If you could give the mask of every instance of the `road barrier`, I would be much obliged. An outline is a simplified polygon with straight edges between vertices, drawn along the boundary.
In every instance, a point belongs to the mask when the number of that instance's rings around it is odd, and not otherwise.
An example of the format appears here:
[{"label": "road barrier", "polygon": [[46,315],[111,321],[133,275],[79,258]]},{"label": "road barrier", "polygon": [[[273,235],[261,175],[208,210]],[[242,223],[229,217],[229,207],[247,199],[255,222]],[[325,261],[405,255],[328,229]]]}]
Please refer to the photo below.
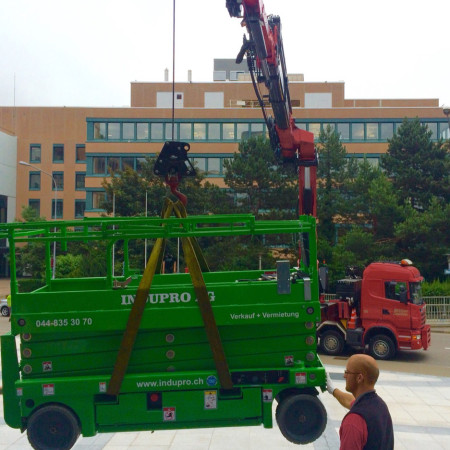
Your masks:
[{"label": "road barrier", "polygon": [[427,306],[427,322],[431,325],[450,325],[450,296],[435,296],[433,297],[424,297],[424,301],[426,302]]}]

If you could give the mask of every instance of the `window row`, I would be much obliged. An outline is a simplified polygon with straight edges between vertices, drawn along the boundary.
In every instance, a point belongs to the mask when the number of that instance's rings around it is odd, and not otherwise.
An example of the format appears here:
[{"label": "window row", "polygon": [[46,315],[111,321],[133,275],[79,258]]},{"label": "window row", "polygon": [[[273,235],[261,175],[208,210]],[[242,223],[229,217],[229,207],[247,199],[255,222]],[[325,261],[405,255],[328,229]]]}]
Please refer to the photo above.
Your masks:
[{"label": "window row", "polygon": [[[267,135],[267,128],[265,123],[259,122],[238,123],[230,122],[182,122],[173,124],[168,122],[154,122],[88,121],[88,140],[115,141],[156,141],[175,140],[198,141],[241,141],[255,135]],[[326,130],[328,125],[339,134],[343,141],[388,141],[401,125],[402,121],[375,121],[359,121],[319,121],[315,122],[297,121],[297,126],[313,133],[317,140],[321,131]],[[432,133],[432,139],[446,138],[449,134],[449,124],[445,121],[429,121],[423,120],[422,124],[427,126]]]},{"label": "window row", "polygon": [[[30,171],[29,174],[29,190],[36,191],[41,189],[41,171]],[[52,172],[52,191],[64,191],[64,172]],[[86,172],[75,172],[75,190],[85,190],[85,180]]]},{"label": "window row", "polygon": [[[386,141],[392,138],[394,134],[402,124],[401,122],[377,122],[335,122],[331,123],[323,122],[319,123],[305,122],[296,123],[298,127],[313,133],[316,140],[319,138],[320,132],[330,126],[332,130],[338,133],[342,141]],[[427,126],[431,133],[432,140],[442,139],[446,139],[449,133],[449,126],[447,122],[441,122],[421,121],[422,125]]]},{"label": "window row", "polygon": [[199,141],[240,141],[255,135],[267,134],[266,125],[260,122],[256,123],[214,123],[196,122],[192,123],[188,122],[178,123],[152,122],[94,122],[91,129],[88,121],[88,140],[135,141],[157,141],[176,140]]},{"label": "window row", "polygon": [[[144,156],[88,156],[87,167],[87,176],[108,176],[111,171],[115,172],[129,168],[138,172],[142,171],[142,165],[146,159]],[[225,175],[226,171],[224,162],[228,159],[232,159],[232,156],[218,155],[194,155],[190,156],[190,160],[196,169],[208,176],[216,177]],[[362,155],[348,154],[348,158],[355,158],[362,162],[365,158],[372,165],[377,166],[379,161],[379,154],[372,154]]]},{"label": "window row", "polygon": [[[136,156],[89,156],[87,163],[87,175],[106,176],[112,171],[113,172],[129,168],[138,172],[142,171],[142,165],[145,161],[146,157]],[[200,171],[205,173],[210,176],[220,176],[225,174],[224,162],[225,158],[230,160],[231,156],[227,157],[219,156],[192,156],[190,159],[194,166]]]},{"label": "window row", "polygon": [[[55,215],[55,199],[52,200],[51,217],[53,219],[63,219],[64,200],[60,199],[56,199],[56,218]],[[86,201],[77,199],[75,202],[75,218],[83,218],[85,213],[86,205]],[[29,199],[28,203],[29,207],[33,208],[36,212],[37,217],[40,217],[40,212],[41,200],[37,199]]]},{"label": "window row", "polygon": [[[42,151],[41,144],[30,144],[29,159],[30,163],[41,163],[42,159]],[[64,144],[53,144],[52,157],[52,163],[64,163]],[[84,144],[77,144],[75,150],[75,162],[80,162],[82,163],[86,161],[86,150]]]}]

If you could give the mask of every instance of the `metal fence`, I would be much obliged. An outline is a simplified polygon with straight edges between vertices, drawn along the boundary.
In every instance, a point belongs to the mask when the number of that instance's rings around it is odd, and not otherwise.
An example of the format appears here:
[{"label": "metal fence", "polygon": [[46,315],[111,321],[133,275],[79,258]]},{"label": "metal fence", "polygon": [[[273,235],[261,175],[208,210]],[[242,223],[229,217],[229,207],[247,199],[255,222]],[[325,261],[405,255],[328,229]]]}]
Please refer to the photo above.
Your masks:
[{"label": "metal fence", "polygon": [[446,296],[438,296],[434,297],[424,297],[424,301],[426,302],[427,306],[426,315],[427,313],[427,323],[434,325],[450,325],[450,297]]},{"label": "metal fence", "polygon": [[[435,296],[433,297],[425,297],[423,298],[427,306],[426,312],[427,316],[427,323],[431,325],[446,325],[450,326],[450,296]],[[335,294],[324,294],[325,300],[330,300],[335,298]]]}]

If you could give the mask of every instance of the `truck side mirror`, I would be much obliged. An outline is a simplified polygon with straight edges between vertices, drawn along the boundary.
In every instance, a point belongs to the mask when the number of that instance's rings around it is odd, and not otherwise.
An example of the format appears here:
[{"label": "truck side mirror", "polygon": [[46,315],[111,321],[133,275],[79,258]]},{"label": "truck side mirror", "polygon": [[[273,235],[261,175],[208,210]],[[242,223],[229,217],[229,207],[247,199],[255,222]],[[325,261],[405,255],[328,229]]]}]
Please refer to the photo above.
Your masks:
[{"label": "truck side mirror", "polygon": [[399,299],[401,303],[406,304],[407,304],[408,300],[407,295],[407,291],[405,290],[401,290],[399,294]]}]

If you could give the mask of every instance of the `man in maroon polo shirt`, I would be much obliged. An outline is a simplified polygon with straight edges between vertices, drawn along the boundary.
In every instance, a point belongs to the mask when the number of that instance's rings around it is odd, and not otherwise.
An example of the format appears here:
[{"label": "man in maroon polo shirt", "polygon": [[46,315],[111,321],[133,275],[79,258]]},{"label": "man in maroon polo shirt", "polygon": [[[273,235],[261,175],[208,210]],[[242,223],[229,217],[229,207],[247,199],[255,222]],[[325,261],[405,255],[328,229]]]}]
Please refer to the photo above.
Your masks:
[{"label": "man in maroon polo shirt", "polygon": [[341,442],[340,450],[390,450],[394,448],[394,437],[392,421],[387,405],[376,393],[374,387],[380,373],[375,359],[367,355],[357,354],[349,357],[344,375],[346,382],[346,392],[334,387],[331,378],[327,374],[327,390],[338,400],[341,405],[350,410],[342,421],[339,433]]}]

